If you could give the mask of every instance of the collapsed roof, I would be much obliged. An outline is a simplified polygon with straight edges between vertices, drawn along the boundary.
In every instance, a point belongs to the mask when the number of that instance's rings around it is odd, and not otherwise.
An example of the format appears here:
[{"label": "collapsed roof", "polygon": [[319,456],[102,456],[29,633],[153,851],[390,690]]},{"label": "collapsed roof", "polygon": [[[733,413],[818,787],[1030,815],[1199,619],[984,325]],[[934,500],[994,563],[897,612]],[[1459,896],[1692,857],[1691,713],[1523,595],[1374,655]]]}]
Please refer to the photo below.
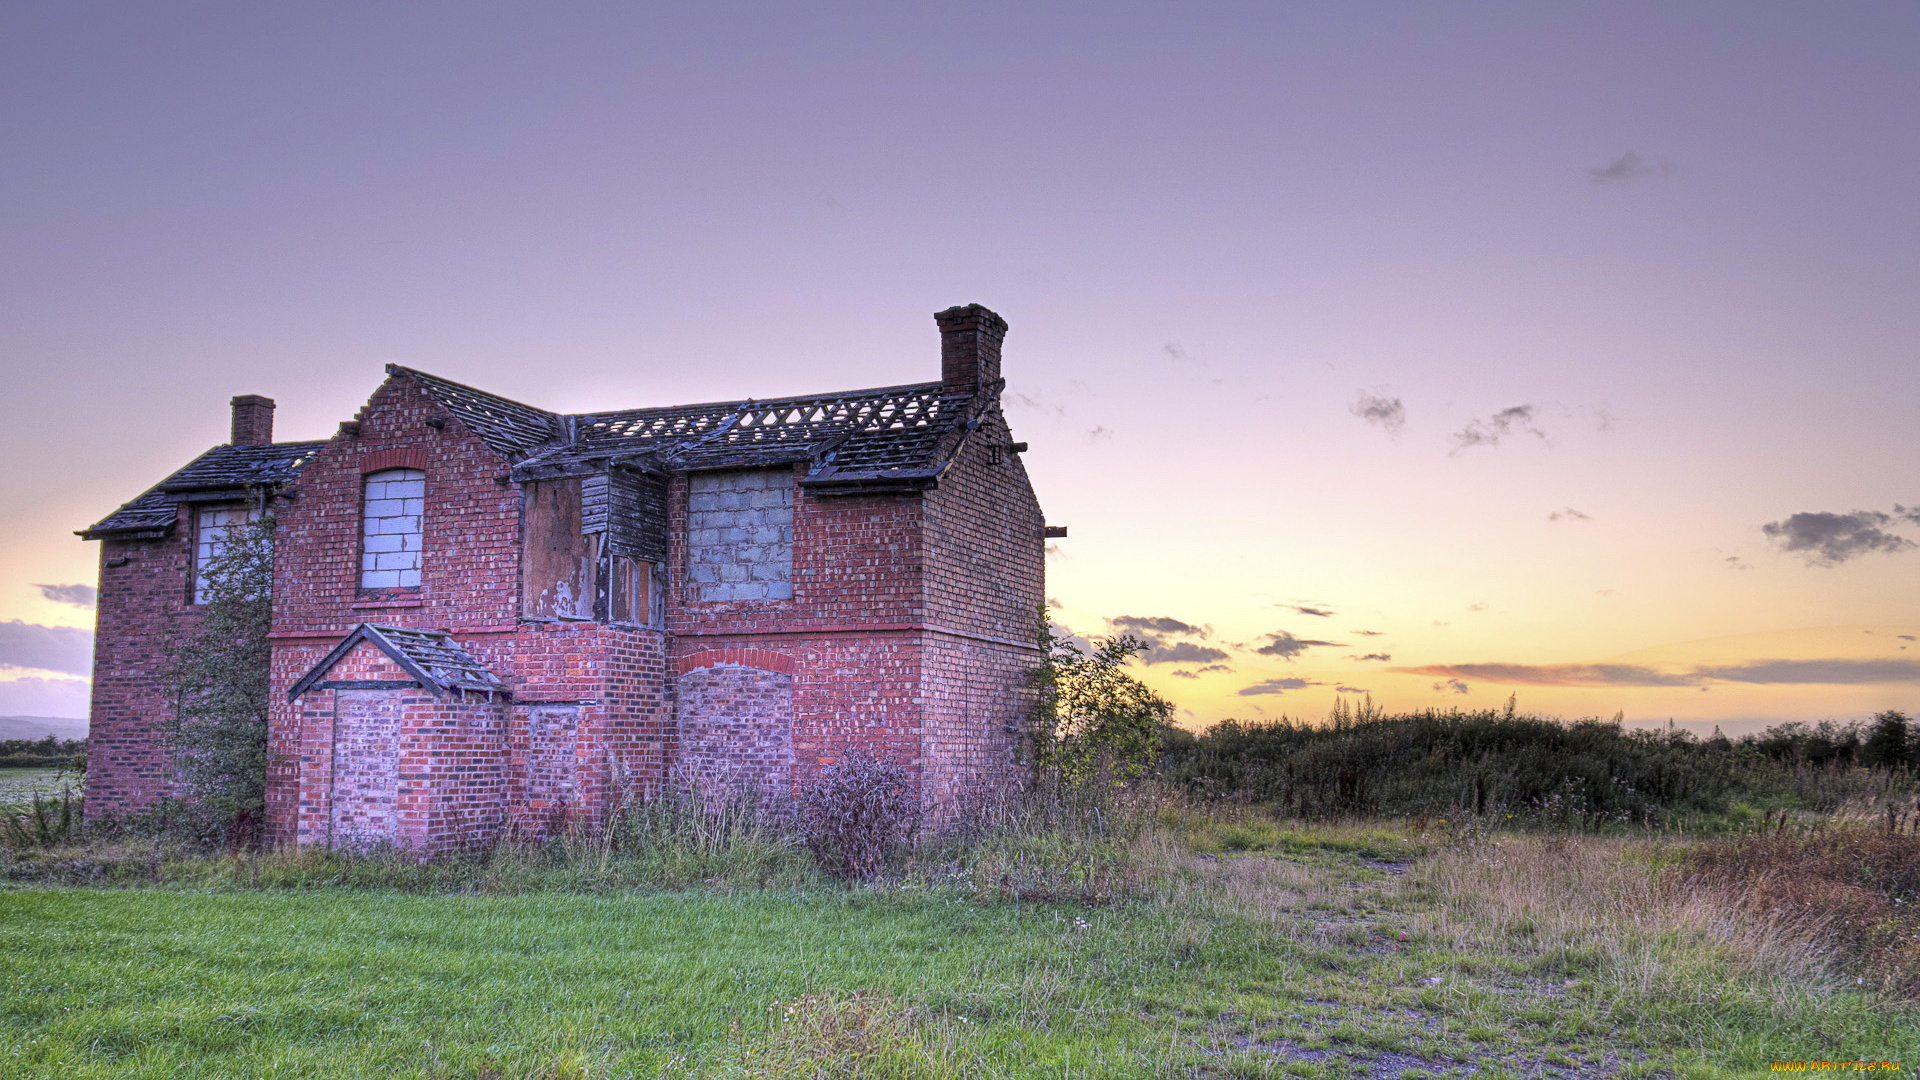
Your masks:
[{"label": "collapsed roof", "polygon": [[[967,432],[977,428],[979,407],[999,392],[998,380],[982,388],[982,394],[952,393],[951,384],[933,382],[764,400],[745,400],[572,415],[554,413],[413,369],[389,364],[387,374],[415,382],[511,466],[511,478],[522,481],[594,473],[617,467],[659,473],[806,464],[802,484],[825,494],[921,490],[935,486]],[[175,525],[178,505],[186,502],[247,499],[292,483],[324,441],[217,446],[79,535],[85,538],[163,538]]]}]

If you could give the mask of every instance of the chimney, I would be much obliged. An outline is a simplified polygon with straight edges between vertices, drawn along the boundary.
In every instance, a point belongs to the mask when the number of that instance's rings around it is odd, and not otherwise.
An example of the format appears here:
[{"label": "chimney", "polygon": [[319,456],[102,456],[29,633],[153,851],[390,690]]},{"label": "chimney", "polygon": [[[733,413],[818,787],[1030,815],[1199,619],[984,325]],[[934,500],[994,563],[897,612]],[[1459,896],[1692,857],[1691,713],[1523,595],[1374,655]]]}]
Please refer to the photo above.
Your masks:
[{"label": "chimney", "polygon": [[985,385],[1000,380],[1001,347],[1008,325],[998,314],[978,304],[953,307],[934,314],[942,336],[942,372],[943,392],[950,394],[973,394]]},{"label": "chimney", "polygon": [[242,395],[231,398],[232,414],[231,444],[238,446],[261,445],[270,444],[273,440],[273,413],[275,406],[273,399],[258,395]]}]

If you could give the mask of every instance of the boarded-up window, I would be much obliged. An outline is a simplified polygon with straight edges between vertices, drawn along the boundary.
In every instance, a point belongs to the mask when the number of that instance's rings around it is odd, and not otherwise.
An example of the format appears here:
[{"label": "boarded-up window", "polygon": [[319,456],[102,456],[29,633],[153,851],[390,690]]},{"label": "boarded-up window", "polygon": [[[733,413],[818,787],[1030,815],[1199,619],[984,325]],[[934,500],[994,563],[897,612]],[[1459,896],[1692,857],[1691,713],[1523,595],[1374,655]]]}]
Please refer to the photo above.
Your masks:
[{"label": "boarded-up window", "polygon": [[693,598],[702,601],[759,601],[792,599],[794,475],[788,468],[697,473],[690,477],[688,519],[688,577]]},{"label": "boarded-up window", "polygon": [[367,589],[418,587],[421,582],[425,483],[425,472],[412,469],[389,469],[367,475],[364,482],[361,587]]},{"label": "boarded-up window", "polygon": [[648,561],[613,555],[610,560],[610,587],[608,599],[608,621],[645,624],[651,622],[651,589],[654,564]]},{"label": "boarded-up window", "polygon": [[528,752],[527,793],[530,806],[550,810],[576,805],[576,744],[580,709],[576,706],[532,706],[528,712]]},{"label": "boarded-up window", "polygon": [[580,480],[575,478],[530,482],[525,485],[523,563],[523,610],[528,617],[542,618],[591,619],[593,615],[599,536],[582,534]]},{"label": "boarded-up window", "polygon": [[208,603],[209,568],[225,549],[229,532],[257,519],[258,514],[255,508],[231,506],[211,506],[199,508],[194,518],[195,529],[194,563],[195,567],[193,604]]}]

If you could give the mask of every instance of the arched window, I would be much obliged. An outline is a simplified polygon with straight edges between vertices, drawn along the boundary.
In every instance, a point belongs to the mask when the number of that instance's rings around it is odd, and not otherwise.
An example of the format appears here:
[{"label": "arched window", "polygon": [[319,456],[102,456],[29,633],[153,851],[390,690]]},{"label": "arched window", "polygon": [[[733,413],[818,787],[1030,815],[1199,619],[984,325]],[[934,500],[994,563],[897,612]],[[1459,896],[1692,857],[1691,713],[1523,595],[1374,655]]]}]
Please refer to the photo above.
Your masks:
[{"label": "arched window", "polygon": [[384,470],[364,476],[362,565],[360,583],[362,589],[381,589],[420,586],[421,579],[425,473],[419,470],[401,468]]}]

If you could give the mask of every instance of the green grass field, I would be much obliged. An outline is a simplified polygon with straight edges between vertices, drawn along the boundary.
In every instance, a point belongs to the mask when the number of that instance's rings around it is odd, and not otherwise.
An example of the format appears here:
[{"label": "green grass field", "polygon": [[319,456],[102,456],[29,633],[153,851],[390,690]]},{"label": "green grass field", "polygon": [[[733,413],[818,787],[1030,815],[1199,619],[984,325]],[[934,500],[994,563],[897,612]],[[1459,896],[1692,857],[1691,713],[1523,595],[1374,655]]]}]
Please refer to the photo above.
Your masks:
[{"label": "green grass field", "polygon": [[52,796],[60,794],[64,788],[70,787],[76,790],[80,787],[80,778],[70,771],[50,768],[0,768],[0,808],[15,807],[30,803],[35,796]]},{"label": "green grass field", "polygon": [[1647,886],[1660,850],[1622,840],[1530,840],[1431,848],[1386,826],[1227,830],[1193,818],[1152,831],[1133,845],[1134,898],[1108,904],[1017,902],[957,888],[735,890],[730,887],[600,896],[547,892],[483,895],[315,887],[258,889],[247,866],[187,888],[83,889],[38,886],[0,891],[0,1075],[11,1077],[1225,1077],[1715,1077],[1764,1075],[1770,1060],[1920,1061],[1920,1010],[1861,989],[1795,941],[1739,927],[1722,908]]}]

